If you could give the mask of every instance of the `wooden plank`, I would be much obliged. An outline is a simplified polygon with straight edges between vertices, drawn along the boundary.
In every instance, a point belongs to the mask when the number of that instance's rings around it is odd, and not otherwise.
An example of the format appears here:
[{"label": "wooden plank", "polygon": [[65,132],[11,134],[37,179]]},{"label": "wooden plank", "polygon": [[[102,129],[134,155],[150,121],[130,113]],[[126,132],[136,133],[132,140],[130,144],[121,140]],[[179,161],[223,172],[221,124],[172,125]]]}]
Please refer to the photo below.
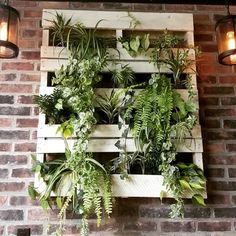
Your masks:
[{"label": "wooden plank", "polygon": [[[115,29],[131,29],[130,24],[132,20],[129,16],[127,11],[101,11],[79,10],[58,10],[44,9],[42,17],[42,26],[45,28],[52,26],[52,20],[55,20],[56,13],[62,14],[67,19],[72,18],[72,25],[78,22],[82,22],[85,27],[90,28],[94,28],[98,21],[103,20],[99,23],[98,28]],[[136,26],[136,30],[140,29],[151,30],[160,30],[162,31],[166,29],[172,31],[193,31],[193,15],[186,13],[164,13],[136,12],[132,12],[131,15],[135,18],[140,21],[140,24]]]},{"label": "wooden plank", "polygon": [[42,45],[44,46],[48,46],[49,44],[49,30],[48,29],[44,29],[43,31],[42,40]]},{"label": "wooden plank", "polygon": [[[64,153],[65,151],[65,146],[64,142],[65,141],[60,138],[49,138],[42,140],[38,140],[37,151],[37,153]],[[117,139],[91,139],[89,142],[88,148],[88,152],[120,152],[120,151],[115,145],[115,143],[119,140]],[[202,140],[200,139],[185,139],[185,144],[181,146],[178,147],[178,152],[185,152],[189,153],[194,152],[202,152],[203,150]],[[133,152],[137,151],[133,139],[127,139],[126,142],[126,148],[127,152]],[[69,147],[72,149],[74,143],[74,139],[69,139],[71,140],[68,140]]]},{"label": "wooden plank", "polygon": [[[111,125],[107,125],[103,124],[105,125],[96,125],[96,127],[92,134],[91,133],[91,138],[117,138],[121,137],[122,133],[116,124]],[[57,133],[57,128],[58,130],[59,125],[40,125],[38,129],[38,133],[37,134],[39,138],[60,138],[61,136],[60,132]],[[198,125],[194,127],[191,134],[190,134],[185,138],[197,138],[197,139],[201,138],[201,127]],[[128,137],[132,137],[132,135],[129,131],[128,136]]]},{"label": "wooden plank", "polygon": [[[121,47],[120,43],[118,42],[119,47],[117,47],[119,51],[119,52],[115,49],[109,48],[108,51],[109,58],[111,58],[115,60],[134,61],[150,61],[150,57],[152,53],[153,49],[151,48],[144,54],[139,55],[135,57],[131,57],[125,49]],[[67,59],[68,57],[68,53],[67,49],[62,47],[46,46],[41,46],[41,58],[47,59]],[[193,49],[190,49],[189,54],[189,58],[190,60],[194,60],[195,58],[195,53]],[[175,48],[174,50],[173,48],[173,52],[177,52],[178,49]],[[179,49],[181,51],[187,50],[183,48],[184,49]]]},{"label": "wooden plank", "polygon": [[203,159],[201,151],[200,153],[196,152],[198,153],[193,153],[193,163],[197,165],[199,168],[203,170],[204,166],[203,168]]},{"label": "wooden plank", "polygon": [[[133,70],[136,73],[155,73],[159,72],[155,66],[147,61],[123,61],[119,61],[119,64],[124,65],[130,64],[129,65]],[[41,71],[45,71],[52,72],[60,69],[62,65],[66,66],[67,64],[67,60],[63,59],[41,59]],[[111,61],[106,69],[105,67],[103,72],[108,72],[117,68],[117,65],[114,65],[113,61],[112,63]],[[170,69],[167,67],[166,66],[162,66],[160,69],[160,72],[163,73],[171,73]],[[190,68],[189,68],[184,72],[190,74],[194,73],[194,70]]]}]

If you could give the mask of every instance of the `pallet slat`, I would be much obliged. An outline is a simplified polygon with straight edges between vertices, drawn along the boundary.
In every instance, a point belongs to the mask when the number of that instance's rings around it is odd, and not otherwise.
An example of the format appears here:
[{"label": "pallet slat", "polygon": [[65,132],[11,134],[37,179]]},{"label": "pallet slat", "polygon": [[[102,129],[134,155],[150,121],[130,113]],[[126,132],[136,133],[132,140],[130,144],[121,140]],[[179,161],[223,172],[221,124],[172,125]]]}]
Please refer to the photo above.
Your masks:
[{"label": "pallet slat", "polygon": [[[72,18],[72,24],[79,22],[82,22],[85,27],[90,28],[94,28],[98,21],[103,20],[98,24],[98,28],[107,29],[130,29],[130,23],[132,19],[129,15],[127,11],[100,11],[78,10],[56,10],[46,9],[43,10],[42,23],[42,27],[46,28],[50,27],[52,24],[51,20],[55,20],[56,13],[62,14],[67,19]],[[135,29],[152,30],[163,30],[167,29],[171,31],[193,31],[193,21],[192,14],[182,13],[183,14],[173,13],[150,13],[132,12],[132,16],[139,20],[141,24],[137,25]]]}]

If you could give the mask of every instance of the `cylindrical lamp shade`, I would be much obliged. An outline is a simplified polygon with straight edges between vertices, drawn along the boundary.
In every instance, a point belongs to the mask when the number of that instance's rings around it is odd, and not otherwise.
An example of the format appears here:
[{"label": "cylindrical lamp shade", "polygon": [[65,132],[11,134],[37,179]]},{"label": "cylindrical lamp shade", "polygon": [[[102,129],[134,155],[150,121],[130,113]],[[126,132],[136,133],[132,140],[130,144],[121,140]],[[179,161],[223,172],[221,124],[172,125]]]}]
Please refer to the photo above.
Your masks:
[{"label": "cylindrical lamp shade", "polygon": [[229,15],[219,20],[216,24],[216,33],[218,48],[218,57],[219,63],[223,64],[224,65],[236,65],[236,33],[235,29],[236,25],[236,15]]},{"label": "cylindrical lamp shade", "polygon": [[18,45],[17,47],[18,36],[18,32],[19,14],[15,9],[7,5],[1,4],[0,5],[0,58],[13,58],[18,56],[19,50]]}]

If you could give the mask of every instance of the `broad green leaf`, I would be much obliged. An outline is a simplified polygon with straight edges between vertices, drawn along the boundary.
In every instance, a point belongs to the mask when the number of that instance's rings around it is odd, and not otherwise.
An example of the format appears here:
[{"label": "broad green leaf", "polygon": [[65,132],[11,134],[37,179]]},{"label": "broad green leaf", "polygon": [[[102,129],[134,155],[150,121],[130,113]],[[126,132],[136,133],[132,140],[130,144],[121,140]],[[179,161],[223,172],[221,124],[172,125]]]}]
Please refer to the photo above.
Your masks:
[{"label": "broad green leaf", "polygon": [[133,51],[138,52],[138,50],[140,46],[140,36],[136,36],[136,37],[131,39],[130,43],[130,47]]},{"label": "broad green leaf", "polygon": [[196,204],[200,205],[205,206],[204,198],[199,194],[196,194],[192,196],[192,201],[195,205]]},{"label": "broad green leaf", "polygon": [[178,167],[181,169],[185,169],[189,167],[184,163],[178,163],[177,166]]},{"label": "broad green leaf", "polygon": [[198,190],[202,190],[205,188],[199,184],[195,183],[190,183],[190,186],[195,189]]},{"label": "broad green leaf", "polygon": [[123,44],[122,42],[122,46],[128,51],[130,50],[129,43],[128,42],[124,42]]},{"label": "broad green leaf", "polygon": [[182,188],[184,189],[188,189],[192,191],[192,189],[188,182],[186,180],[180,179],[179,181]]},{"label": "broad green leaf", "polygon": [[166,193],[163,189],[160,193],[160,198],[161,202],[162,200],[166,195]]},{"label": "broad green leaf", "polygon": [[47,200],[45,199],[41,199],[40,202],[41,207],[46,210],[47,209],[49,208],[49,204]]},{"label": "broad green leaf", "polygon": [[39,194],[38,193],[33,186],[29,185],[28,188],[28,193],[32,200],[35,200],[36,198]]},{"label": "broad green leaf", "polygon": [[41,170],[41,166],[40,165],[36,165],[35,170],[36,173],[39,173]]},{"label": "broad green leaf", "polygon": [[71,137],[73,133],[73,129],[69,128],[65,128],[63,131],[62,136],[66,139]]},{"label": "broad green leaf", "polygon": [[145,34],[141,39],[141,45],[144,50],[147,51],[150,45],[149,34]]},{"label": "broad green leaf", "polygon": [[63,100],[62,99],[58,99],[57,104],[56,102],[55,108],[58,110],[62,110],[63,108]]}]

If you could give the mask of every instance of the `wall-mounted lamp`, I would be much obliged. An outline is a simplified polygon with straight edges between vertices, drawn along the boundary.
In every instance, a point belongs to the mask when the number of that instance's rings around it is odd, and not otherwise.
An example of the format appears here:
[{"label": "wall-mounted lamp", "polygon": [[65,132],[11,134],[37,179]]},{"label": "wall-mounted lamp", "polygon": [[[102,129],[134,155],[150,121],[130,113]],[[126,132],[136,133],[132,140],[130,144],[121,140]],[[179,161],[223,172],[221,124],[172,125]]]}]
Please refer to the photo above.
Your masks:
[{"label": "wall-mounted lamp", "polygon": [[8,5],[8,1],[5,1],[4,4],[0,4],[0,58],[13,58],[18,56],[19,50],[18,45],[17,47],[18,32],[19,14],[17,10],[13,8]]},{"label": "wall-mounted lamp", "polygon": [[229,10],[229,6],[227,3],[227,16],[224,17],[217,21],[215,29],[216,29],[216,34],[218,46],[218,62],[224,65],[236,65],[236,15],[231,15]]}]

